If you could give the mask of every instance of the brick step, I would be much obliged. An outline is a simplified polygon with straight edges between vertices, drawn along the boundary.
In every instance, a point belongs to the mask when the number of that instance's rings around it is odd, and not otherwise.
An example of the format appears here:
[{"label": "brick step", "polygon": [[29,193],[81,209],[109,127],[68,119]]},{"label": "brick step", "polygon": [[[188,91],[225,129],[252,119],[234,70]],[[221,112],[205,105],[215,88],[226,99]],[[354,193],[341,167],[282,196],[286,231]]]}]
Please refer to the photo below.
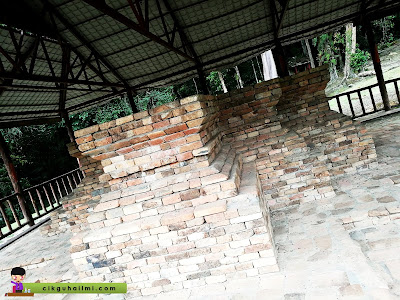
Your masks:
[{"label": "brick step", "polygon": [[240,173],[242,169],[242,164],[243,162],[242,155],[237,153],[235,149],[231,148],[229,144],[226,144],[221,147],[221,151],[217,155],[212,164],[201,171],[201,173],[207,176],[201,177],[202,186],[205,186],[219,182],[225,186],[229,190],[234,190],[236,193],[240,185]]},{"label": "brick step", "polygon": [[[346,117],[339,118],[332,116],[330,120],[318,123],[312,124],[309,126],[303,127],[305,126],[294,126],[290,128],[295,131],[299,134],[303,136],[312,136],[316,138],[323,137],[330,134],[336,134],[339,132],[344,132],[351,127],[355,126],[354,125],[353,121]],[[332,120],[339,122],[335,122],[335,126],[332,126]],[[338,124],[340,129],[338,129]]]},{"label": "brick step", "polygon": [[216,156],[220,151],[222,146],[222,141],[223,133],[221,132],[214,136],[202,147],[198,149],[194,149],[193,152],[193,156],[196,157],[203,156],[207,156],[209,164],[210,163],[211,164],[214,160]]}]

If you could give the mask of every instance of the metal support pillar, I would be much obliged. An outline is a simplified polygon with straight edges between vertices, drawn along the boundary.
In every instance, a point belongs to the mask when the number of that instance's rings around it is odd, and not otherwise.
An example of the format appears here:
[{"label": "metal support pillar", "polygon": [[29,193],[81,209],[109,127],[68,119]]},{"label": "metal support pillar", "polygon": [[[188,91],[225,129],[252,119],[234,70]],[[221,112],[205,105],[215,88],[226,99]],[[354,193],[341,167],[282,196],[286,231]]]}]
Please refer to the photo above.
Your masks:
[{"label": "metal support pillar", "polygon": [[60,113],[61,117],[64,119],[66,128],[67,130],[68,135],[70,139],[70,142],[74,143],[75,142],[75,138],[73,130],[72,125],[68,116],[68,112],[66,110],[62,110]]},{"label": "metal support pillar", "polygon": [[[66,110],[61,110],[60,113],[61,117],[63,118],[65,122],[65,126],[67,130],[68,135],[71,143],[76,143],[74,134],[73,130],[72,125],[69,118],[68,113]],[[76,158],[79,166],[81,169],[82,165],[80,161],[79,158]]]},{"label": "metal support pillar", "polygon": [[207,95],[211,94],[211,93],[208,86],[207,82],[206,77],[202,68],[197,68],[197,70],[199,78],[200,85],[199,89],[202,94]]},{"label": "metal support pillar", "polygon": [[278,39],[275,44],[276,44],[276,46],[273,50],[272,48],[272,53],[276,64],[278,76],[280,77],[284,77],[289,75],[287,64],[285,59],[283,47]]},{"label": "metal support pillar", "polygon": [[132,113],[137,113],[138,111],[138,110],[134,101],[133,94],[131,90],[129,88],[127,91],[128,100],[130,105],[132,109]]},{"label": "metal support pillar", "polygon": [[26,203],[23,194],[23,190],[19,182],[19,178],[18,177],[10,156],[9,150],[3,136],[0,131],[0,153],[7,171],[13,187],[14,191],[16,195],[22,212],[30,227],[34,225],[34,221],[29,211],[26,207]]},{"label": "metal support pillar", "polygon": [[385,111],[390,111],[391,107],[389,100],[385,83],[381,66],[380,59],[377,46],[374,37],[373,31],[371,26],[370,21],[366,20],[364,23],[364,27],[366,32],[367,37],[370,51],[374,67],[381,95]]}]

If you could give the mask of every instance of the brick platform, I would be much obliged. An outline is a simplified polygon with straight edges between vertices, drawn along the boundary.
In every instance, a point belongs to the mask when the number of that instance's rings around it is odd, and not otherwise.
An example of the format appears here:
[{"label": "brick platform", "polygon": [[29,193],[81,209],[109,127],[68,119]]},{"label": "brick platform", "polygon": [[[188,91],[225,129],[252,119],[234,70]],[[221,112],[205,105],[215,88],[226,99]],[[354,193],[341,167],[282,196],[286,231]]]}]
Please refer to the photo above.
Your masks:
[{"label": "brick platform", "polygon": [[73,199],[64,201],[63,212],[52,216],[53,222],[41,231],[50,235],[69,229],[76,233],[72,239],[71,256],[80,274],[87,281],[102,281],[127,282],[132,295],[139,296],[192,287],[203,277],[210,284],[242,276],[247,277],[278,270],[269,215],[270,211],[291,205],[334,196],[331,177],[373,165],[376,157],[374,143],[360,124],[343,115],[330,110],[324,92],[329,77],[325,66],[293,76],[261,83],[216,97],[199,95],[190,97],[103,124],[74,132],[79,151],[71,148],[74,153],[82,158],[87,176]]}]

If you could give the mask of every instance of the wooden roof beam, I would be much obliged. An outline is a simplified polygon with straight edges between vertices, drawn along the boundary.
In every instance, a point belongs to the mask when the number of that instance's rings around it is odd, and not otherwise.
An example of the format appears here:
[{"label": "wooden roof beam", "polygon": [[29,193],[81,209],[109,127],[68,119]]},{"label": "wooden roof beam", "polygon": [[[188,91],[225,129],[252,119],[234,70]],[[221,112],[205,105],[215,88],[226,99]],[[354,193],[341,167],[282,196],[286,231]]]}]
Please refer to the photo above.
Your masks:
[{"label": "wooden roof beam", "polygon": [[[53,6],[49,5],[51,4],[46,0],[42,0],[45,4],[50,13],[51,16],[55,16],[83,45],[92,52],[96,59],[100,60],[105,67],[119,80],[123,83],[125,89],[135,92],[135,89],[130,86],[129,84],[110,63],[85,39]],[[93,71],[103,80],[107,83],[111,83],[94,67],[88,62],[88,67]],[[80,57],[83,62],[85,60],[81,54],[75,49],[74,52],[77,56],[81,56]],[[132,106],[133,113],[137,112],[138,110],[136,106]],[[114,90],[112,91],[115,93],[118,91]]]},{"label": "wooden roof beam", "polygon": [[49,82],[60,83],[73,84],[98,86],[105,87],[126,88],[126,85],[116,83],[98,82],[88,80],[66,79],[59,77],[51,76],[23,74],[17,74],[10,72],[0,72],[0,78],[8,79],[23,80],[33,81],[40,82]]},{"label": "wooden roof beam", "polygon": [[143,27],[128,18],[109,6],[105,2],[94,0],[85,0],[83,1],[95,8],[104,14],[123,24],[129,28],[137,32],[153,41],[190,61],[195,62],[195,59],[182,51],[173,46],[147,30],[146,27]]},{"label": "wooden roof beam", "polygon": [[209,92],[205,75],[200,59],[195,50],[192,43],[189,40],[178,20],[168,1],[169,0],[162,0],[170,15],[174,22],[174,23],[177,27],[182,43],[183,44],[187,47],[189,51],[192,55],[193,56],[200,82],[202,91],[205,94],[209,94]]}]

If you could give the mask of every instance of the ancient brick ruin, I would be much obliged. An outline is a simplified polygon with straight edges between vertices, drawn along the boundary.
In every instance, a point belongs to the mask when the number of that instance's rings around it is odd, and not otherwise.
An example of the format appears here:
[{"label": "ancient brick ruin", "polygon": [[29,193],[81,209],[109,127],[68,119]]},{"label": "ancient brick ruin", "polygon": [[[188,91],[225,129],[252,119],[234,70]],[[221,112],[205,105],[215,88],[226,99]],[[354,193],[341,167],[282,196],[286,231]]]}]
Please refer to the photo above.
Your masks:
[{"label": "ancient brick ruin", "polygon": [[52,223],[42,228],[42,233],[52,235],[70,229],[73,233],[71,255],[75,265],[85,281],[100,281],[127,282],[129,290],[136,296],[147,295],[222,281],[239,276],[243,277],[278,271],[270,218],[270,210],[335,195],[331,182],[331,177],[373,165],[376,157],[373,141],[362,126],[348,117],[330,110],[324,90],[329,79],[327,67],[323,66],[293,76],[266,82],[218,96],[196,95],[106,123],[75,131],[77,147],[73,144],[69,145],[71,154],[81,159],[86,177],[73,196],[64,200],[63,210],[52,213]]}]

